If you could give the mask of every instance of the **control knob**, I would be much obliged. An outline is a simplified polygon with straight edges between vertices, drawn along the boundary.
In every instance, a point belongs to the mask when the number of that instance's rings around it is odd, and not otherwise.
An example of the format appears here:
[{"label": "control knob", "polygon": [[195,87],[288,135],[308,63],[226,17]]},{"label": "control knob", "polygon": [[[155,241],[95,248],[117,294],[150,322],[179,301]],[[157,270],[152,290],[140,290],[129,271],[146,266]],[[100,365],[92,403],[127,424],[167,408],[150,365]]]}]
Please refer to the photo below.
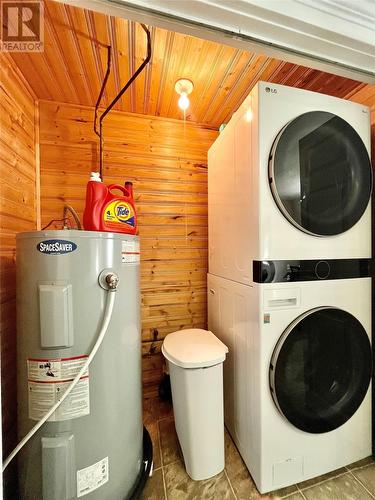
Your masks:
[{"label": "control knob", "polygon": [[315,266],[315,274],[318,279],[326,279],[330,274],[330,266],[328,262],[326,261],[319,261]]}]

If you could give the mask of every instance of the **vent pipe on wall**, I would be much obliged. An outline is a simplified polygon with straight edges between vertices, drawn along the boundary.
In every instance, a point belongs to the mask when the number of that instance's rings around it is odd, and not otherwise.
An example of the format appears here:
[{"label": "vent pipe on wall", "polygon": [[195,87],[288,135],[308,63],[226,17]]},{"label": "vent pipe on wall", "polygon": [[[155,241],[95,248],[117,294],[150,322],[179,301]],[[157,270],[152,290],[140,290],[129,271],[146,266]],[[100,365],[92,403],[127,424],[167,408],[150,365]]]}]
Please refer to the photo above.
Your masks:
[{"label": "vent pipe on wall", "polygon": [[147,36],[147,53],[146,58],[122,89],[112,101],[101,115],[99,121],[99,132],[97,127],[98,109],[104,92],[111,68],[111,46],[108,46],[107,61],[107,69],[95,108],[94,123],[94,131],[99,138],[99,170],[101,179],[103,182],[103,120],[121,97],[142,71],[151,59],[151,37],[150,32],[144,23],[141,25]]}]

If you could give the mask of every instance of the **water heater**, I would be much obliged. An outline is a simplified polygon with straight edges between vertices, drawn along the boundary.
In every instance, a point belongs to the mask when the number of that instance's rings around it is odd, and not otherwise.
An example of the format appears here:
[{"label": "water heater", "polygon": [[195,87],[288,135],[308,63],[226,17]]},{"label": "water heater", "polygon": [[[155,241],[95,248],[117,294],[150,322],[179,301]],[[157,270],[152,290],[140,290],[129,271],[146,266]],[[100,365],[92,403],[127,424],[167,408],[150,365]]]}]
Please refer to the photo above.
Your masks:
[{"label": "water heater", "polygon": [[140,310],[139,281],[139,241],[136,236],[88,231],[64,230],[21,233],[17,236],[18,419],[19,437],[23,437],[59,399],[82,367],[94,346],[103,322],[109,290],[103,278],[113,272],[119,278],[113,309],[105,337],[91,364],[69,396],[19,453],[20,498],[27,500],[69,500],[84,497],[88,500],[120,500],[127,498],[142,473],[143,437],[141,389]]}]

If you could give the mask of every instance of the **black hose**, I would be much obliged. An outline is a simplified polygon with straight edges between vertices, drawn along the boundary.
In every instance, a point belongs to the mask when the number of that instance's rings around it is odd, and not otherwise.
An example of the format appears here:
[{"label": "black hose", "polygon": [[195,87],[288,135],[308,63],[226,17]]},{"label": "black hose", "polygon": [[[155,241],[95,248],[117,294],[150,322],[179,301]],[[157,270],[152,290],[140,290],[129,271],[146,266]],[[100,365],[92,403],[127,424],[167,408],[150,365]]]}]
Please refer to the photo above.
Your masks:
[{"label": "black hose", "polygon": [[135,484],[129,494],[127,495],[125,500],[138,500],[140,497],[148,480],[153,462],[153,447],[151,438],[146,428],[144,426],[143,431],[143,468],[140,473]]},{"label": "black hose", "polygon": [[147,54],[145,59],[118,94],[107,107],[100,117],[99,122],[99,132],[98,134],[96,123],[97,125],[97,111],[110,71],[110,49],[109,47],[108,55],[107,72],[97,101],[97,105],[95,109],[94,126],[95,133],[98,135],[100,140],[99,145],[99,155],[100,177],[103,182],[103,121],[106,116],[128,88],[142,71],[151,59],[152,52],[151,41],[151,35],[145,24],[140,23],[147,36]]},{"label": "black hose", "polygon": [[94,123],[94,131],[100,139],[100,135],[98,130],[97,129],[97,118],[98,110],[107,82],[111,69],[111,46],[107,46],[107,67],[106,72],[98,98],[95,106]]}]

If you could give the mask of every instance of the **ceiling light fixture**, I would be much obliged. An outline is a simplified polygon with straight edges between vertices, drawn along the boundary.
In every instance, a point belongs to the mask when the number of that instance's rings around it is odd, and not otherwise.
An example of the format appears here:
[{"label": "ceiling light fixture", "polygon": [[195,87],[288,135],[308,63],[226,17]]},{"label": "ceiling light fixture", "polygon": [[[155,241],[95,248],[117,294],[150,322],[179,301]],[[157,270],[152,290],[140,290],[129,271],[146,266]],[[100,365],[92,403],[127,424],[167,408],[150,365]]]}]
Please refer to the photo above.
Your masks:
[{"label": "ceiling light fixture", "polygon": [[181,110],[186,111],[190,104],[190,100],[189,100],[188,96],[192,91],[194,87],[193,83],[191,80],[187,79],[180,79],[176,81],[175,86],[175,90],[180,96],[179,100],[178,101],[178,106],[179,106]]},{"label": "ceiling light fixture", "polygon": [[249,108],[246,112],[244,116],[245,116],[245,119],[247,122],[251,122],[253,118],[253,113],[251,109]]}]

